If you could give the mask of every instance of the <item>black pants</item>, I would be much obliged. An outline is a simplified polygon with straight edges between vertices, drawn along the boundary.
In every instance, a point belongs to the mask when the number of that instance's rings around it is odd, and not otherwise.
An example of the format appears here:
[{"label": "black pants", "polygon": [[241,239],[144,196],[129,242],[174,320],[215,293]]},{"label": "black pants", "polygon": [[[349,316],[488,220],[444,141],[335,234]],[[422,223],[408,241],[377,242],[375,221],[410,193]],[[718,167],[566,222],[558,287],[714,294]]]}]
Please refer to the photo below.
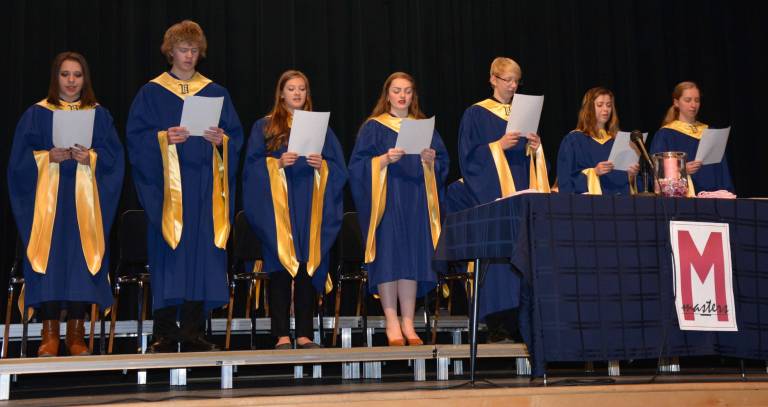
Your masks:
[{"label": "black pants", "polygon": [[315,298],[316,292],[309,276],[306,271],[306,265],[302,263],[294,279],[286,269],[270,273],[269,296],[271,316],[271,329],[274,336],[278,337],[289,336],[291,295],[291,282],[294,281],[295,336],[313,338],[313,318],[315,311]]},{"label": "black pants", "polygon": [[[195,338],[204,334],[203,302],[199,301],[188,301],[179,306],[170,306],[153,311],[153,334],[156,339],[161,337],[166,338],[171,340],[182,341]],[[180,326],[177,325],[177,316],[180,310]]]},{"label": "black pants", "polygon": [[[62,301],[50,301],[48,302],[44,302],[40,304],[40,311],[39,315],[41,320],[59,320],[62,307]],[[76,320],[85,318],[86,310],[89,304],[85,302],[79,302],[72,301],[66,302],[67,314],[67,319]]]}]

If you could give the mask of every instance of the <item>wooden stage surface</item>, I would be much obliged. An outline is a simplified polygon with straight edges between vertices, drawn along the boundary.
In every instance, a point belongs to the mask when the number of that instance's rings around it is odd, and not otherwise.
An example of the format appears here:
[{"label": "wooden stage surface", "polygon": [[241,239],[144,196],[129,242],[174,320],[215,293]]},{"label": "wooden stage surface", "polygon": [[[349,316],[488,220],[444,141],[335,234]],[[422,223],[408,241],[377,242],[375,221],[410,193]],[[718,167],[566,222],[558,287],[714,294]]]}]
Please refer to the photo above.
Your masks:
[{"label": "wooden stage surface", "polygon": [[[571,386],[560,385],[571,378],[557,377],[552,385],[544,386],[540,379],[534,381],[524,378],[506,378],[492,379],[493,385],[479,382],[477,388],[462,387],[463,380],[415,382],[338,382],[320,384],[305,380],[293,381],[293,385],[283,383],[278,386],[260,387],[237,386],[233,389],[223,390],[192,384],[199,389],[147,389],[143,392],[91,395],[87,393],[58,397],[31,397],[3,402],[0,405],[29,406],[52,406],[110,404],[141,406],[174,406],[195,407],[224,405],[231,406],[301,405],[345,407],[364,406],[430,407],[461,406],[528,406],[545,407],[552,406],[599,407],[630,406],[768,406],[768,376],[761,374],[749,376],[747,381],[740,381],[740,375],[729,375],[661,376],[636,376],[616,378],[590,377],[591,380],[613,380],[615,384],[606,384]],[[572,379],[584,381],[584,376]]]}]

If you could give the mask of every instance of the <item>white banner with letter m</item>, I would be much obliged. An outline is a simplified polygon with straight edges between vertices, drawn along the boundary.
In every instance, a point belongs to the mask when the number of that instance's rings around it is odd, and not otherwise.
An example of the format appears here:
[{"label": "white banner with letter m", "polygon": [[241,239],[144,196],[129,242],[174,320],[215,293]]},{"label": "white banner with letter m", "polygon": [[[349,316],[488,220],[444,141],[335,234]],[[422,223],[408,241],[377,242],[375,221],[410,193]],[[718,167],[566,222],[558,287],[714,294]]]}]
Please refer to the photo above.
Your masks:
[{"label": "white banner with letter m", "polygon": [[684,221],[670,221],[670,237],[673,255],[675,294],[675,302],[680,330],[719,331],[738,331],[737,325],[733,289],[732,266],[728,224]]}]

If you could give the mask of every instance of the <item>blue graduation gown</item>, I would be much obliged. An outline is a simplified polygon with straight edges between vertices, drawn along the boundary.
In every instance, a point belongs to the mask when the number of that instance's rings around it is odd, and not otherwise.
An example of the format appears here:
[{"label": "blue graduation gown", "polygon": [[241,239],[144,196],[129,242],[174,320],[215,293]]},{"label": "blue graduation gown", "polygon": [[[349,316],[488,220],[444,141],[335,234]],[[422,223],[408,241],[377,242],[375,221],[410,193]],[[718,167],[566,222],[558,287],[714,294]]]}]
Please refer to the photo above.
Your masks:
[{"label": "blue graduation gown", "polygon": [[[378,292],[378,284],[404,279],[418,281],[417,296],[422,296],[436,286],[436,276],[432,267],[433,247],[423,169],[420,155],[404,155],[398,162],[387,165],[386,204],[382,219],[376,231],[376,256],[374,261],[367,264],[370,290],[374,294]],[[396,132],[375,120],[369,120],[361,127],[349,164],[350,186],[359,217],[363,240],[368,235],[371,207],[371,159],[384,153],[395,146],[397,136]],[[437,152],[434,166],[438,195],[442,197],[442,189],[449,167],[448,153],[439,135],[435,130],[430,147]]]},{"label": "blue graduation gown", "polygon": [[[118,204],[121,190],[124,168],[124,153],[109,112],[101,106],[96,106],[92,144],[92,148],[97,154],[95,178],[97,182],[105,242],[105,251],[100,270],[93,276],[88,270],[82,248],[76,210],[75,187],[77,164],[76,160],[66,160],[59,164],[59,181],[56,211],[46,272],[42,274],[33,271],[28,258],[24,256],[23,269],[26,284],[25,295],[25,305],[33,306],[50,301],[79,301],[98,304],[102,310],[113,302],[108,278],[109,268],[109,234]],[[20,236],[26,248],[29,243],[33,220],[38,170],[33,152],[53,149],[52,132],[53,111],[39,105],[32,105],[22,116],[17,126],[13,141],[7,174],[10,201]]]},{"label": "blue graduation gown", "polygon": [[476,206],[478,203],[474,196],[471,193],[466,183],[462,180],[457,180],[448,185],[446,189],[445,203],[446,213],[451,213],[456,212]]},{"label": "blue graduation gown", "polygon": [[[701,166],[699,170],[691,176],[696,193],[703,191],[727,190],[731,192],[735,192],[725,155],[720,163]],[[678,151],[685,152],[689,161],[695,158],[699,143],[699,140],[673,129],[667,128],[661,128],[655,134],[651,144],[650,151],[651,154],[668,151]]]},{"label": "blue graduation gown", "polygon": [[[478,105],[473,105],[465,110],[460,123],[459,132],[459,161],[461,174],[467,187],[480,204],[492,201],[498,198],[502,195],[497,171],[488,144],[496,141],[505,134],[507,122],[485,108]],[[517,191],[529,188],[530,159],[526,155],[527,139],[523,139],[514,147],[504,151]]]},{"label": "blue graduation gown", "polygon": [[[266,162],[268,156],[277,159],[288,150],[286,146],[270,153],[266,150],[264,130],[269,118],[262,118],[254,124],[248,144],[245,166],[243,172],[243,201],[245,213],[252,227],[262,243],[262,252],[265,272],[272,272],[284,269],[278,256],[278,240],[270,178]],[[320,231],[321,261],[319,266],[312,276],[313,284],[318,291],[322,290],[325,284],[330,260],[328,254],[340,229],[343,212],[343,188],[347,180],[347,173],[344,156],[341,146],[332,130],[328,128],[322,153],[323,160],[327,163],[329,173],[323,201],[321,230]],[[312,204],[315,169],[307,164],[305,157],[301,157],[292,165],[284,169],[288,193],[288,206],[291,231],[297,260],[301,263],[306,263],[309,258],[310,236],[310,226],[312,218]]]},{"label": "blue graduation gown", "polygon": [[[587,176],[581,172],[585,169],[594,168],[598,163],[608,159],[614,142],[613,137],[602,144],[582,132],[574,130],[565,136],[560,145],[557,168],[559,188],[560,193],[575,193],[579,194],[588,192]],[[615,170],[598,177],[603,195],[630,194],[629,180],[627,171]]]},{"label": "blue graduation gown", "polygon": [[[154,310],[180,304],[186,301],[203,301],[206,311],[224,305],[228,300],[226,262],[226,251],[215,246],[212,213],[212,163],[213,145],[201,137],[193,136],[177,146],[182,185],[183,225],[180,242],[174,251],[162,236],[163,192],[164,182],[162,160],[157,133],[179,125],[183,104],[181,97],[156,83],[150,81],[140,89],[131,106],[127,124],[127,147],[132,168],[133,181],[149,222],[147,234],[148,258],[150,269]],[[242,127],[227,90],[218,84],[211,82],[197,92],[196,96],[225,97],[219,124],[229,138],[228,149],[230,160],[228,171],[229,189],[229,215],[231,224],[234,211],[238,154],[243,141]]]},{"label": "blue graduation gown", "polygon": [[[498,173],[488,144],[494,142],[506,133],[507,121],[483,107],[476,104],[466,109],[462,117],[459,129],[459,161],[464,187],[457,185],[448,190],[452,196],[447,201],[455,203],[461,202],[468,203],[473,201],[474,205],[490,202],[502,196]],[[478,309],[480,320],[489,314],[515,308],[520,305],[520,274],[514,270],[509,263],[493,263],[488,265],[480,289]],[[529,189],[530,158],[526,156],[527,140],[522,139],[515,147],[505,150],[504,153],[517,191]],[[462,197],[466,192],[472,196],[472,201]],[[467,209],[453,205],[452,209],[458,210]]]}]

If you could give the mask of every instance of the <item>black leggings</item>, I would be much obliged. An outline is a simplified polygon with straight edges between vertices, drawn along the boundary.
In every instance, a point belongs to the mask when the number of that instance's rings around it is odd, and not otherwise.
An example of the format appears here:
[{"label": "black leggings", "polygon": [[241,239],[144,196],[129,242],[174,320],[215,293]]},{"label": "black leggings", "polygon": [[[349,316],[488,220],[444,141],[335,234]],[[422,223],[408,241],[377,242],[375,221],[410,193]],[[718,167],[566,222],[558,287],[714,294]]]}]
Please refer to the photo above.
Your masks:
[{"label": "black leggings", "polygon": [[57,301],[48,301],[40,304],[40,313],[39,315],[41,320],[59,320],[62,307],[64,303],[67,310],[67,320],[73,320],[84,319],[89,303],[71,301],[67,302]]},{"label": "black leggings", "polygon": [[316,292],[311,279],[306,271],[306,265],[302,263],[295,278],[292,278],[287,270],[276,271],[269,274],[269,298],[271,313],[271,330],[275,337],[289,336],[291,295],[291,282],[294,282],[295,337],[306,337],[312,339],[314,334],[313,325]]}]

